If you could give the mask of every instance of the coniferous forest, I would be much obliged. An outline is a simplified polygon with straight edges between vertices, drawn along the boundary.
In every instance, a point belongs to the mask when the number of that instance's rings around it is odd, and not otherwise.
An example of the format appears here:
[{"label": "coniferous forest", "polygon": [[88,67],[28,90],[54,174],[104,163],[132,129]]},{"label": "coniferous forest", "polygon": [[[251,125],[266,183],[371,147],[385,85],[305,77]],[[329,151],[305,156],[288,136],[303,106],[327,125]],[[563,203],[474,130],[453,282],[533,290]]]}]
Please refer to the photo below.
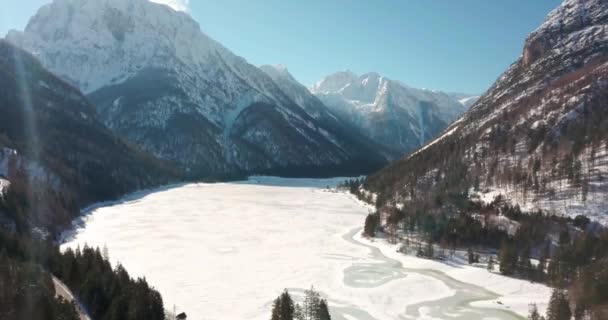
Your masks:
[{"label": "coniferous forest", "polygon": [[57,293],[51,277],[55,277],[66,285],[80,300],[84,308],[93,319],[115,320],[124,319],[134,320],[141,319],[164,320],[163,302],[159,293],[148,285],[145,279],[133,279],[121,265],[113,268],[99,248],[84,247],[73,251],[69,249],[61,253],[56,245],[50,242],[38,240],[22,235],[12,234],[0,229],[0,302],[0,319],[13,320],[31,319],[35,320],[78,319],[75,305],[56,297]]},{"label": "coniferous forest", "polygon": [[[546,284],[555,289],[550,305],[548,319],[570,319],[570,313],[578,319],[605,319],[608,313],[608,229],[598,224],[593,224],[585,216],[578,216],[574,219],[537,212],[522,212],[519,207],[506,204],[500,196],[488,205],[469,200],[465,194],[444,196],[441,210],[387,207],[387,205],[366,217],[363,231],[366,236],[373,237],[380,233],[393,243],[402,243],[402,251],[409,251],[407,247],[412,247],[418,256],[433,259],[447,258],[436,253],[440,250],[449,254],[458,249],[468,250],[469,263],[479,262],[479,255],[473,252],[473,248],[486,254],[488,264],[496,252],[498,270],[504,275]],[[341,185],[363,200],[368,200],[358,187],[361,180],[350,180]],[[519,227],[514,234],[510,234],[505,226],[493,219],[499,215],[517,223]]]},{"label": "coniferous forest", "polygon": [[320,294],[312,287],[304,292],[304,298],[301,304],[295,303],[287,290],[284,290],[282,294],[275,299],[272,306],[271,315],[271,320],[331,320],[331,316],[329,310],[327,302],[325,299],[321,298]]}]

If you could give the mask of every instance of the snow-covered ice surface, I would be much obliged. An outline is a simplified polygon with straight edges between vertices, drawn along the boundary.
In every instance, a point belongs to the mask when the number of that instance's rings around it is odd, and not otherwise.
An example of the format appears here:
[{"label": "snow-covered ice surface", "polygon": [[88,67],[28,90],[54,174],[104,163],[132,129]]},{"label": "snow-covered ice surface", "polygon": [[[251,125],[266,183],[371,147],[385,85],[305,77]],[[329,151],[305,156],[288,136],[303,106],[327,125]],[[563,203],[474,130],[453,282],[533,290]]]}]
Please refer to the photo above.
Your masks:
[{"label": "snow-covered ice surface", "polygon": [[266,177],[252,177],[246,182],[180,185],[135,194],[115,203],[91,208],[75,225],[80,227],[66,238],[62,248],[82,246],[86,243],[95,246],[107,246],[113,263],[121,262],[132,275],[143,276],[162,293],[167,309],[175,304],[178,311],[185,311],[191,319],[268,319],[273,299],[286,287],[298,299],[311,284],[324,295],[329,296],[332,318],[337,320],[402,319],[521,319],[531,302],[547,302],[549,290],[545,287],[488,273],[485,269],[458,265],[451,265],[404,256],[395,252],[395,247],[380,241],[371,242],[359,236],[363,219],[370,209],[347,194],[325,190],[326,186],[335,186],[341,179],[285,179]]},{"label": "snow-covered ice surface", "polygon": [[[353,238],[363,244],[375,246],[385,257],[398,261],[401,265],[414,271],[425,274],[431,274],[458,290],[455,296],[430,303],[426,302],[417,306],[423,311],[423,307],[435,306],[435,309],[430,309],[434,318],[420,318],[424,319],[445,319],[440,315],[461,315],[453,319],[478,319],[474,315],[477,311],[467,308],[463,311],[453,310],[449,313],[444,310],[439,310],[438,305],[447,308],[451,306],[460,307],[469,302],[473,306],[483,308],[496,308],[508,311],[512,311],[522,316],[527,316],[530,303],[537,304],[540,314],[545,313],[552,289],[544,285],[503,276],[495,272],[488,272],[484,267],[471,266],[455,261],[441,261],[422,259],[409,255],[400,254],[397,250],[397,246],[390,244],[386,241],[377,239],[369,240],[358,234]],[[480,319],[512,319],[501,314],[484,310],[484,316]]]}]

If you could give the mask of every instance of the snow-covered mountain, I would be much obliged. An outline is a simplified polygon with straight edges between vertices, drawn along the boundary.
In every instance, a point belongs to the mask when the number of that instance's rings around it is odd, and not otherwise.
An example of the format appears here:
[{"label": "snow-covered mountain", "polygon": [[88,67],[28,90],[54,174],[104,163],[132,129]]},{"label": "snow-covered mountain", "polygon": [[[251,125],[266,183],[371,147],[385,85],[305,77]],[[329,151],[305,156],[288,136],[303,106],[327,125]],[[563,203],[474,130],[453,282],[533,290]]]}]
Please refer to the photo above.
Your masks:
[{"label": "snow-covered mountain", "polygon": [[288,97],[315,119],[328,118],[332,118],[336,121],[338,121],[335,115],[316,97],[303,85],[296,80],[289,72],[286,66],[282,65],[264,65],[259,68],[267,74]]},{"label": "snow-covered mountain", "polygon": [[300,107],[313,117],[316,121],[324,126],[332,129],[336,133],[349,143],[354,144],[371,151],[385,159],[393,159],[395,156],[392,150],[373,140],[369,137],[358,127],[353,125],[351,122],[341,118],[327,107],[319,98],[314,95],[303,85],[292,76],[284,65],[270,66],[272,65],[264,65],[259,68],[267,73],[285,94]]},{"label": "snow-covered mountain", "polygon": [[467,110],[471,107],[479,100],[480,96],[471,96],[469,97],[463,98],[458,100]]},{"label": "snow-covered mountain", "polygon": [[449,93],[450,96],[455,99],[459,101],[467,110],[471,107],[478,101],[481,96],[479,95],[474,95],[463,93]]},{"label": "snow-covered mountain", "polygon": [[608,223],[608,185],[605,180],[608,175],[608,0],[566,0],[558,8],[551,12],[543,24],[527,38],[522,55],[473,106],[464,116],[447,128],[443,134],[419,151],[395,163],[368,179],[367,186],[386,204],[395,203],[436,206],[442,194],[466,194],[490,202],[499,194],[509,202],[529,211],[541,209],[548,213],[574,216],[580,214]]},{"label": "snow-covered mountain", "polygon": [[360,76],[348,71],[343,71],[328,76],[313,85],[309,90],[315,95],[337,115],[343,120],[357,127],[369,137],[378,143],[390,148],[394,156],[398,157],[421,146],[439,133],[453,121],[466,111],[465,105],[446,93],[436,91],[412,88],[398,81],[392,80],[376,73],[370,73]]},{"label": "snow-covered mountain", "polygon": [[94,103],[104,123],[113,130],[161,158],[172,161],[191,174],[196,176],[295,168],[336,168],[363,161],[375,168],[386,161],[370,149],[345,140],[340,133],[317,122],[315,111],[308,111],[295,102],[265,73],[202,33],[198,24],[189,15],[146,0],[56,0],[50,4],[43,6],[31,20],[23,32],[11,31],[7,36],[8,40],[32,53],[50,70],[85,92]]}]

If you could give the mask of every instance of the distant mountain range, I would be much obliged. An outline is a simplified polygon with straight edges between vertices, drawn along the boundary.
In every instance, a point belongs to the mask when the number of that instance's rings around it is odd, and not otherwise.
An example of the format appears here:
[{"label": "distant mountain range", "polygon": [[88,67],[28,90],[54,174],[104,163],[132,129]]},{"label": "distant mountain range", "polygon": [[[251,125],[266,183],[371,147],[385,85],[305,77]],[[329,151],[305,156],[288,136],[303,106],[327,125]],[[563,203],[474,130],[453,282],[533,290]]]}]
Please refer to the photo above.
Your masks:
[{"label": "distant mountain range", "polygon": [[376,73],[370,73],[360,76],[348,71],[344,71],[329,75],[315,84],[310,89],[323,103],[343,121],[359,129],[367,136],[392,151],[393,158],[397,158],[420,147],[439,133],[449,124],[467,110],[474,98],[469,95],[462,95],[454,96],[443,92],[412,88],[398,81],[392,80]]},{"label": "distant mountain range", "polygon": [[[12,197],[28,197],[27,202],[37,204],[21,217],[7,217],[0,211],[0,225],[7,221],[19,227],[39,227],[52,233],[67,224],[84,205],[117,197],[131,191],[185,179],[239,177],[246,174],[261,173],[295,176],[357,175],[379,169],[389,162],[416,148],[439,132],[467,108],[457,101],[468,97],[410,88],[375,74],[366,75],[367,83],[351,74],[348,83],[354,88],[357,84],[368,93],[357,103],[349,90],[331,90],[336,75],[330,76],[310,90],[295,80],[284,66],[253,66],[201,32],[199,26],[189,15],[146,0],[57,0],[38,9],[23,32],[12,30],[0,44],[0,80],[2,84],[0,102],[0,193],[13,192]],[[342,97],[350,111],[333,104],[329,96]]]},{"label": "distant mountain range", "polygon": [[10,31],[6,40],[32,53],[48,69],[84,92],[93,104],[102,122],[114,132],[159,158],[173,163],[191,177],[230,176],[235,174],[268,173],[291,175],[329,175],[358,174],[381,168],[391,160],[419,146],[439,132],[466,109],[447,95],[429,91],[410,89],[391,81],[386,96],[379,98],[378,113],[360,112],[360,106],[353,105],[354,116],[334,105],[318,90],[313,91],[321,100],[311,94],[284,69],[253,66],[201,32],[199,26],[189,15],[146,0],[57,0],[42,7],[23,31]]},{"label": "distant mountain range", "polygon": [[491,202],[498,196],[528,211],[543,210],[547,213],[574,216],[582,214],[607,223],[608,185],[606,181],[608,172],[608,2],[601,0],[566,0],[561,6],[551,12],[543,24],[527,38],[522,55],[472,107],[464,116],[450,126],[439,136],[420,150],[373,175],[366,181],[366,187],[377,194],[380,205],[406,204],[427,210],[446,204],[443,200],[459,195],[478,198],[482,201]]},{"label": "distant mountain range", "polygon": [[11,31],[7,37],[9,41],[33,53],[47,68],[86,93],[95,106],[102,120],[110,129],[158,157],[173,162],[193,177],[231,174],[235,172],[285,172],[313,174],[323,171],[341,174],[378,169],[388,161],[372,146],[352,140],[335,122],[315,109],[307,110],[294,101],[263,71],[247,62],[201,32],[199,26],[189,15],[146,0],[58,0],[40,9],[23,32]]}]

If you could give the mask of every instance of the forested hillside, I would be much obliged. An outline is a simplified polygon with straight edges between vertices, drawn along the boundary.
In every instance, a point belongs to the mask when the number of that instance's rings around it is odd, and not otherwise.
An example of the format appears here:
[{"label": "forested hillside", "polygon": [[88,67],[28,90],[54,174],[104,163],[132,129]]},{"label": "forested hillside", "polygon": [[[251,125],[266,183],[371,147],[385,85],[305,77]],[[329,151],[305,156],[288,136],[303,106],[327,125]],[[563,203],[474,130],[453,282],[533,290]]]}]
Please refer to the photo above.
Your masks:
[{"label": "forested hillside", "polygon": [[59,297],[51,277],[55,276],[69,287],[92,319],[117,320],[164,320],[164,308],[162,299],[159,293],[148,285],[145,279],[133,279],[120,264],[113,268],[99,248],[84,248],[60,253],[57,246],[47,241],[38,240],[8,232],[0,228],[0,320],[79,320],[75,305]]},{"label": "forested hillside", "polygon": [[94,108],[80,92],[47,71],[29,54],[0,39],[0,132],[0,164],[1,173],[11,185],[3,191],[3,201],[0,207],[0,221],[23,233],[37,226],[41,232],[52,235],[69,224],[85,205],[99,201],[109,200],[136,190],[167,183],[179,177],[178,171],[121,140],[104,127],[97,118]]},{"label": "forested hillside", "polygon": [[541,209],[556,214],[573,216],[584,214],[594,219],[603,220],[608,216],[604,205],[608,199],[608,150],[608,2],[599,0],[585,1],[569,0],[550,14],[543,25],[528,37],[522,57],[507,70],[484,96],[461,118],[449,127],[440,137],[419,150],[366,179],[365,188],[377,194],[379,206],[400,203],[437,208],[448,195],[453,193],[474,195],[488,203],[500,194],[513,204],[529,210]]},{"label": "forested hillside", "polygon": [[[427,247],[418,249],[418,255],[433,257],[433,242],[446,249],[479,247],[497,250],[501,273],[545,283],[557,288],[548,310],[550,319],[569,319],[570,314],[579,319],[605,319],[608,311],[607,283],[608,251],[608,231],[600,224],[608,221],[606,206],[608,199],[608,50],[608,2],[600,0],[567,0],[550,14],[542,25],[528,37],[521,58],[510,67],[472,108],[431,143],[366,179],[360,186],[356,180],[350,184],[351,191],[378,207],[378,213],[369,216],[366,221],[366,233],[371,237],[379,229],[396,239],[403,233],[412,233],[427,243]],[[470,261],[476,260],[473,253]]]},{"label": "forested hillside", "polygon": [[149,286],[144,279],[132,280],[121,265],[113,269],[98,249],[89,248],[61,253],[53,241],[59,232],[67,227],[84,206],[94,202],[114,199],[129,192],[166,183],[179,178],[180,174],[168,164],[159,161],[122,141],[101,124],[93,107],[80,92],[47,71],[29,54],[0,39],[0,172],[0,300],[0,318],[8,320],[80,319],[75,305],[59,296],[52,277],[60,278],[75,294],[93,319],[165,319],[161,295]]}]

